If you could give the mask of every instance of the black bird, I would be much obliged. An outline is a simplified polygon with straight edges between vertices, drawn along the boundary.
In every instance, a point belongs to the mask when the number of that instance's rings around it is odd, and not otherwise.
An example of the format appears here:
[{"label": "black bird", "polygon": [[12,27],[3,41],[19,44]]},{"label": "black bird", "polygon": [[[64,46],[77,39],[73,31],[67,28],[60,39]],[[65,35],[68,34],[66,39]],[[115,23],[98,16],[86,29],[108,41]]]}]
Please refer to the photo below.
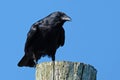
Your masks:
[{"label": "black bird", "polygon": [[32,67],[36,66],[37,62],[40,58],[45,56],[47,55],[52,58],[52,61],[55,61],[55,55],[56,51],[59,47],[64,45],[65,39],[65,32],[62,26],[63,26],[64,22],[71,20],[71,18],[64,13],[59,11],[52,13],[46,17],[38,21],[32,25],[27,35],[27,39],[26,41],[24,50],[25,54],[18,64],[19,67],[25,66],[28,67]]}]

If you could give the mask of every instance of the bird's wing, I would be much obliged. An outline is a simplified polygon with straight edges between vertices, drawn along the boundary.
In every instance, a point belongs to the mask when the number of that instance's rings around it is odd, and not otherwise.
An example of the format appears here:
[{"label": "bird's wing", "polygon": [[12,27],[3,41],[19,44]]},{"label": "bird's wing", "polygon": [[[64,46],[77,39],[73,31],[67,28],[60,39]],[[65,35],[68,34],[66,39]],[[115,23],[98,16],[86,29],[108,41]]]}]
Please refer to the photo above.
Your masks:
[{"label": "bird's wing", "polygon": [[61,46],[63,46],[65,41],[65,32],[63,28],[62,27],[60,34],[60,40],[59,41]]},{"label": "bird's wing", "polygon": [[27,39],[25,45],[25,53],[30,45],[31,45],[35,38],[35,35],[37,32],[38,27],[37,29],[38,25],[33,25],[30,29],[27,35]]}]

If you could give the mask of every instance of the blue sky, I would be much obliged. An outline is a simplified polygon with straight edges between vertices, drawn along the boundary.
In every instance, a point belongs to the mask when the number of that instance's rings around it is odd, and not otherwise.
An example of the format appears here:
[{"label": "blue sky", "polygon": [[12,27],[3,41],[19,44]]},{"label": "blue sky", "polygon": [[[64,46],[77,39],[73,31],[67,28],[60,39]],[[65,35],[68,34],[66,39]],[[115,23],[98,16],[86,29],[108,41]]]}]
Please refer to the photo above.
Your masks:
[{"label": "blue sky", "polygon": [[[35,80],[35,69],[33,68],[24,68],[26,67],[20,68],[17,65],[17,64],[24,54],[24,45],[26,38],[27,33],[31,25],[38,20],[46,16],[52,12],[56,11],[60,11],[64,12],[69,15],[72,19],[72,22],[67,22],[64,24],[64,28],[66,33],[66,38],[64,47],[59,48],[57,51],[56,55],[56,59],[57,61],[61,61],[66,60],[64,61],[82,62],[93,65],[97,70],[98,71],[97,76],[97,80],[120,80],[119,74],[120,70],[120,16],[120,8],[119,4],[120,2],[115,0],[61,0],[18,0],[20,1],[14,0],[1,0],[0,3],[0,50],[1,54],[0,59],[1,66],[0,67],[1,80]],[[52,60],[47,57],[40,59],[39,63]]]}]

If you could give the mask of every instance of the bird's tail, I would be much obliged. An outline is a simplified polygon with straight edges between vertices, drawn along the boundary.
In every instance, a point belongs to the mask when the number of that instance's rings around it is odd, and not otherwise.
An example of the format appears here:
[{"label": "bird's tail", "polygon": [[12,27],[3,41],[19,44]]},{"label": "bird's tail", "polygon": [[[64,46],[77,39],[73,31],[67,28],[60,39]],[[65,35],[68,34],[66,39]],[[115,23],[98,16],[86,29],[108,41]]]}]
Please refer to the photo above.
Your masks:
[{"label": "bird's tail", "polygon": [[24,67],[22,66],[30,67],[34,67],[35,65],[35,63],[33,59],[31,59],[25,55],[23,57],[18,64],[19,67]]}]

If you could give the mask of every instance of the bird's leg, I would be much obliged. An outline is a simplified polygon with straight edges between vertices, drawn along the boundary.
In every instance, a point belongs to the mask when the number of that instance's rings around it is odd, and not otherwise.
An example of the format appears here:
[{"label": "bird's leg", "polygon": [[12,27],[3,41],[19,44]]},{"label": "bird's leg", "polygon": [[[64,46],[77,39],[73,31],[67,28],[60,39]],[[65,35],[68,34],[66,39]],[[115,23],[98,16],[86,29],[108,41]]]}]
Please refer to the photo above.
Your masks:
[{"label": "bird's leg", "polygon": [[54,80],[55,72],[55,55],[52,56],[53,68],[53,80]]},{"label": "bird's leg", "polygon": [[33,59],[35,64],[35,68],[37,64],[36,58],[34,53],[33,55]]}]

